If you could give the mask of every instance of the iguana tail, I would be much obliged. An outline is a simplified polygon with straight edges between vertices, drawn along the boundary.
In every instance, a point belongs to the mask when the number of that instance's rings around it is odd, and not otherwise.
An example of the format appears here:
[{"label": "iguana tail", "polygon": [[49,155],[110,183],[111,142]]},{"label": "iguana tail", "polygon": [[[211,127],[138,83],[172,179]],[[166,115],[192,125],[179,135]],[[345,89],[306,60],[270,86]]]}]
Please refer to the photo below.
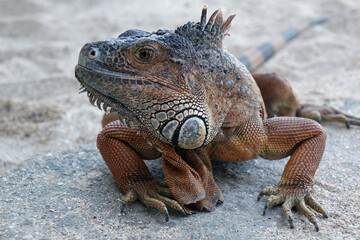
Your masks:
[{"label": "iguana tail", "polygon": [[[253,74],[254,77],[259,87],[264,98],[267,112],[269,116],[284,116],[295,115],[301,117],[310,118],[319,122],[341,122],[345,123],[347,128],[350,128],[350,125],[360,125],[360,118],[345,114],[331,107],[327,107],[310,104],[301,104],[298,102],[296,94],[291,89],[290,84],[283,78],[278,75],[270,74]],[[314,26],[322,24],[328,21],[328,18],[319,18],[310,20],[296,27],[291,28],[283,32],[273,39],[264,43],[257,47],[252,48],[246,51],[239,59],[247,68],[251,73],[253,71],[272,57],[290,41],[298,37],[301,33]],[[277,94],[279,86],[281,94]],[[358,11],[350,11],[349,13],[354,13]]]},{"label": "iguana tail", "polygon": [[283,32],[273,39],[264,43],[257,47],[252,48],[246,51],[239,59],[247,68],[251,72],[253,71],[262,64],[268,60],[273,56],[289,42],[294,39],[298,37],[301,33],[310,28],[314,26],[322,24],[327,21],[327,18],[318,18],[316,19],[310,20],[302,24],[297,27],[293,27]]}]

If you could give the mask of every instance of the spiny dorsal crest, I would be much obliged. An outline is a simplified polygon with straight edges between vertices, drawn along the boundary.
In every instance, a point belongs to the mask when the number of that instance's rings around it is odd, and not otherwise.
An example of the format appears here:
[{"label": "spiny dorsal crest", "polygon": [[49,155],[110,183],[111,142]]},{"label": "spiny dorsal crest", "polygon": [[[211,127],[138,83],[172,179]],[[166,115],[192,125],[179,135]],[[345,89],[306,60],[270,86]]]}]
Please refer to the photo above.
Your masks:
[{"label": "spiny dorsal crest", "polygon": [[236,14],[229,16],[227,20],[223,23],[223,18],[222,11],[219,9],[214,12],[206,24],[207,6],[205,5],[202,10],[201,18],[200,22],[195,23],[193,22],[189,22],[182,26],[177,28],[175,32],[181,35],[184,35],[188,37],[195,37],[191,34],[199,33],[196,35],[202,34],[206,35],[210,35],[216,39],[221,41],[225,36],[230,35],[228,31],[229,31],[232,21]]}]

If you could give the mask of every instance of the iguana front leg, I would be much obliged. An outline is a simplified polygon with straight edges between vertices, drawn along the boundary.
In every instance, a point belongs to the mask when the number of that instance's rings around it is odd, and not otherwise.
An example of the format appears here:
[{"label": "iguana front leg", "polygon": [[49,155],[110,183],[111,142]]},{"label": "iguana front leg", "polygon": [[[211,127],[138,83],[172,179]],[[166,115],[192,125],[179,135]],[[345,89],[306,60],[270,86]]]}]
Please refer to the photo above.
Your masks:
[{"label": "iguana front leg", "polygon": [[115,121],[105,126],[106,127],[99,133],[97,141],[97,145],[103,158],[108,166],[120,190],[126,194],[124,199],[128,204],[138,199],[148,206],[156,208],[165,215],[167,221],[169,218],[167,207],[183,212],[182,206],[176,201],[171,199],[171,193],[167,186],[154,179],[152,175],[142,159],[155,159],[161,156],[154,146],[150,145],[143,136],[137,133],[139,129],[136,125],[130,123],[130,128],[124,125],[119,121]]},{"label": "iguana front leg", "polygon": [[215,209],[215,205],[224,201],[223,196],[213,177],[211,161],[208,152],[205,148],[201,148],[192,150],[177,148],[171,145],[162,142],[154,138],[152,141],[162,153],[162,165],[166,181],[174,198],[183,206],[187,214],[206,209],[208,211],[212,211]]},{"label": "iguana front leg", "polygon": [[325,130],[321,126],[310,120],[298,118],[285,118],[276,118],[268,119],[264,125],[267,132],[267,141],[262,151],[261,156],[271,159],[291,154],[290,159],[285,168],[280,181],[276,188],[270,187],[265,188],[258,197],[258,201],[263,194],[269,196],[264,209],[264,215],[268,206],[282,205],[283,214],[290,224],[293,229],[293,217],[291,210],[294,206],[307,217],[310,222],[313,223],[317,232],[319,229],[316,217],[306,205],[327,217],[324,210],[314,199],[311,194],[315,173],[318,167],[325,148],[326,138]]},{"label": "iguana front leg", "polygon": [[284,216],[289,222],[293,227],[293,217],[291,211],[292,207],[296,206],[317,227],[317,222],[315,215],[311,213],[305,205],[305,203],[325,216],[325,212],[313,199],[311,195],[311,191],[314,181],[314,176],[319,164],[324,151],[326,140],[326,134],[324,129],[316,122],[308,119],[289,117],[276,117],[263,120],[258,116],[254,116],[253,118],[242,124],[234,130],[232,135],[228,139],[223,142],[219,142],[212,151],[214,158],[224,161],[245,161],[260,156],[266,159],[272,160],[281,159],[288,156],[291,156],[287,164],[277,187],[268,187],[263,190],[261,196],[266,195],[270,196],[266,206],[282,205]]}]

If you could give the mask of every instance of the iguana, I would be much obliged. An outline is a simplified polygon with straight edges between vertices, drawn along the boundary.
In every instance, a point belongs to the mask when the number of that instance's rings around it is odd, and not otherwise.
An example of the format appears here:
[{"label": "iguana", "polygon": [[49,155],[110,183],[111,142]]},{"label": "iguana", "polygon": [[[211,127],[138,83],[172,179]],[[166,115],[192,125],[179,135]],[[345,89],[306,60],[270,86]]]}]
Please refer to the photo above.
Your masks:
[{"label": "iguana", "polygon": [[[310,208],[328,217],[325,211],[315,200],[312,195],[315,173],[323,154],[326,142],[326,133],[323,127],[313,120],[293,117],[278,117],[268,118],[265,108],[268,104],[267,100],[267,91],[263,92],[261,82],[281,80],[280,84],[276,83],[271,87],[277,91],[296,96],[287,82],[277,75],[251,75],[246,67],[223,47],[222,40],[228,33],[234,15],[231,15],[224,23],[221,10],[216,10],[206,22],[207,8],[203,7],[200,23],[189,22],[173,31],[162,29],[152,33],[136,29],[132,29],[120,34],[118,38],[85,44],[80,52],[78,64],[75,69],[75,74],[82,87],[82,91],[87,92],[91,103],[102,109],[116,112],[120,119],[107,124],[98,136],[97,145],[120,190],[125,193],[124,202],[131,203],[138,199],[146,205],[157,208],[169,220],[168,207],[187,214],[203,210],[213,211],[217,203],[225,201],[223,196],[213,177],[211,160],[238,162],[254,159],[260,156],[266,159],[273,160],[291,156],[286,166],[279,183],[276,187],[268,187],[261,191],[259,198],[263,195],[269,196],[265,208],[282,204],[283,214],[293,229],[293,216],[291,210],[295,205],[319,231],[316,217]],[[166,182],[155,180],[142,159],[156,159],[162,156],[162,166]],[[114,120],[112,115],[104,123]]]}]

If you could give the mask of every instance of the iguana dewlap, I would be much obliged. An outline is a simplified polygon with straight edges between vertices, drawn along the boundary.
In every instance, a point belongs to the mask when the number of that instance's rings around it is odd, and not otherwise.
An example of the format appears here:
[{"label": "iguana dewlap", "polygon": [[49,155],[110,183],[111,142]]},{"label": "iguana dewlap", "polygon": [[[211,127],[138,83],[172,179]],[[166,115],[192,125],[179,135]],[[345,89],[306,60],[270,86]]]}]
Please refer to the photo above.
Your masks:
[{"label": "iguana dewlap", "polygon": [[[268,119],[260,89],[252,76],[243,64],[223,48],[222,39],[227,35],[233,15],[223,22],[221,11],[216,11],[206,23],[206,9],[204,7],[200,22],[190,22],[172,31],[162,29],[152,33],[139,30],[128,30],[115,39],[85,44],[80,53],[79,63],[76,67],[76,77],[87,92],[91,102],[106,110],[110,107],[114,111],[119,113],[119,120],[106,125],[98,137],[97,145],[120,190],[124,192],[126,203],[140,199],[145,205],[155,207],[168,217],[167,207],[188,213],[203,210],[214,210],[216,204],[224,200],[220,190],[216,184],[212,174],[211,159],[239,162],[260,157],[273,160],[291,156],[287,164],[277,187],[269,187],[264,189],[261,194],[269,195],[267,206],[282,205],[284,216],[293,227],[293,217],[290,209],[295,206],[318,228],[316,217],[310,208],[326,216],[324,209],[314,200],[311,194],[315,174],[323,154],[326,141],[326,132],[317,122],[307,119],[291,117],[276,117]],[[166,183],[155,180],[142,159],[155,159],[161,156]]]}]

